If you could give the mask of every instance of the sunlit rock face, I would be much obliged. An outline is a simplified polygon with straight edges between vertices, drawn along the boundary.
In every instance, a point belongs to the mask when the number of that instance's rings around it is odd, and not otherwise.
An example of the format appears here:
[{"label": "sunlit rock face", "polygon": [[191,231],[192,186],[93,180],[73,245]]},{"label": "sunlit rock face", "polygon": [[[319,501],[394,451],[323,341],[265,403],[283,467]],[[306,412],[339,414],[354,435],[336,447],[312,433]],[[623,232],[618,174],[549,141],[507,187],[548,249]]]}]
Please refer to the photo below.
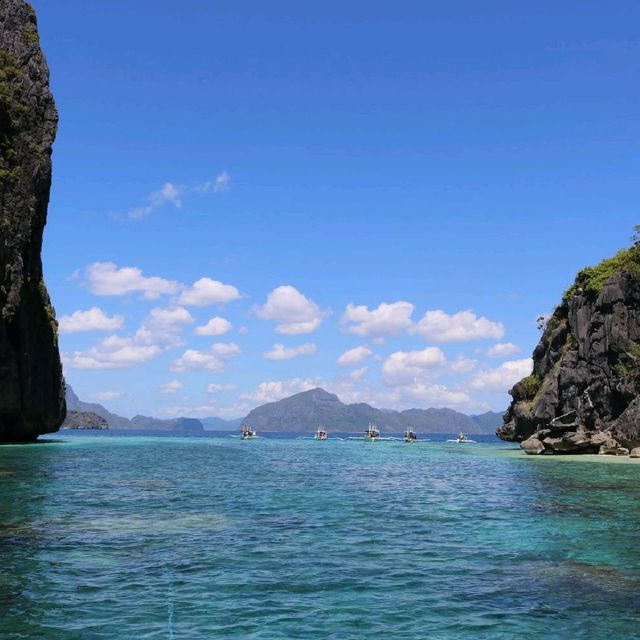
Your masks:
[{"label": "sunlit rock face", "polygon": [[0,441],[29,441],[41,434],[56,431],[65,418],[64,383],[58,348],[56,319],[43,279],[41,256],[42,235],[46,221],[51,181],[51,149],[57,126],[57,112],[49,87],[48,67],[40,47],[35,14],[31,6],[22,0],[0,0]]},{"label": "sunlit rock face", "polygon": [[[548,454],[598,453],[612,455],[623,455],[640,445],[640,284],[635,264],[640,260],[640,247],[636,246],[622,253],[629,258],[619,272],[610,275],[603,269],[612,259],[584,272],[592,279],[578,278],[545,326],[542,337],[533,354],[534,366],[532,375],[518,382],[510,392],[513,400],[497,433],[501,439],[520,442],[523,449],[530,454]],[[594,282],[594,275],[609,275]]]}]

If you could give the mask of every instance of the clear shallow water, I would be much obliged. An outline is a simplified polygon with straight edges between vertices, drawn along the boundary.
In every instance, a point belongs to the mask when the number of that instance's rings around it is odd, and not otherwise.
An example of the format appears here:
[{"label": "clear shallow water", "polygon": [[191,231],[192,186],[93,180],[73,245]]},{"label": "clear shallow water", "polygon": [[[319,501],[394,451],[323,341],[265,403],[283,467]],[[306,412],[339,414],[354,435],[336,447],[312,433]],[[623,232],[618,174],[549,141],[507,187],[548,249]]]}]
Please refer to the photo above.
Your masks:
[{"label": "clear shallow water", "polygon": [[244,442],[230,438],[87,437],[64,435],[54,443],[0,448],[0,639],[54,639],[369,638],[401,639],[532,638],[637,638],[640,601],[640,464],[526,458],[503,444],[460,445],[431,442],[426,445],[273,439]]}]

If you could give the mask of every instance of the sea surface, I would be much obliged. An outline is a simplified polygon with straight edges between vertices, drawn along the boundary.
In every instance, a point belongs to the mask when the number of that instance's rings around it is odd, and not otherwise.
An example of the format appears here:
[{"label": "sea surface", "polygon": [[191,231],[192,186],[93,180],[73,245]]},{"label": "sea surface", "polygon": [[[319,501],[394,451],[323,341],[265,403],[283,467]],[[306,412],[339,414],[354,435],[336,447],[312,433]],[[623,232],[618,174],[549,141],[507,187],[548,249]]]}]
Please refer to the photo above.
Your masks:
[{"label": "sea surface", "polygon": [[157,437],[109,434],[89,435],[62,432],[37,445],[0,447],[0,639],[19,639],[286,639],[462,639],[637,638],[640,634],[640,463],[627,460],[533,458],[489,437],[474,445],[444,443],[441,435],[421,444],[335,440],[321,442],[293,437],[265,438],[244,442],[232,437]]}]

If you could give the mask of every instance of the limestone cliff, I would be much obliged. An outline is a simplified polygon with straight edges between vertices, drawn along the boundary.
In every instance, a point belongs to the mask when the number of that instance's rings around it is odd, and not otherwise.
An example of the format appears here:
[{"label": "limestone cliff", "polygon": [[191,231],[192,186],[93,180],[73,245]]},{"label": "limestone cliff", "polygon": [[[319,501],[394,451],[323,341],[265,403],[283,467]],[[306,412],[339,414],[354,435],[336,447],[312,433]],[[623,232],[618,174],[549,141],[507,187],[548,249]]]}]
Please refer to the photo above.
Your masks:
[{"label": "limestone cliff", "polygon": [[49,86],[48,68],[40,47],[35,14],[31,6],[22,0],[0,0],[0,390],[0,441],[26,441],[35,439],[39,434],[56,431],[65,417],[64,386],[57,342],[57,322],[43,279],[41,256],[42,235],[46,220],[51,180],[51,149],[57,126],[57,114]]},{"label": "limestone cliff", "polygon": [[541,339],[533,352],[533,374],[516,384],[510,391],[513,400],[496,435],[505,440],[519,441],[527,453],[598,453],[623,454],[640,445],[640,303],[640,244],[635,245],[596,266],[582,270],[546,324]]}]

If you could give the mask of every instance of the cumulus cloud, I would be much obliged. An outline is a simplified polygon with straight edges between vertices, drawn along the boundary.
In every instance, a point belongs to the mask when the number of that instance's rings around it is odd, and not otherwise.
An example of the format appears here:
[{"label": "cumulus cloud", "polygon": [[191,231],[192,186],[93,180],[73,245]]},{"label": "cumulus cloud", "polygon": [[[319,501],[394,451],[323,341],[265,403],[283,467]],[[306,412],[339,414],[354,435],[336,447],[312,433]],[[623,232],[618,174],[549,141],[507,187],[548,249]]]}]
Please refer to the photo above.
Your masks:
[{"label": "cumulus cloud", "polygon": [[225,284],[207,277],[203,277],[195,282],[191,287],[184,290],[180,295],[177,303],[189,306],[203,306],[227,303],[239,299],[241,296],[237,288],[231,285]]},{"label": "cumulus cloud", "polygon": [[337,360],[337,364],[344,367],[354,366],[360,363],[369,356],[373,354],[372,350],[365,346],[359,346],[346,351],[339,356]]},{"label": "cumulus cloud", "polygon": [[391,403],[387,406],[396,406],[400,408],[413,404],[423,408],[456,408],[460,409],[472,406],[473,402],[469,395],[462,390],[452,389],[440,384],[415,383],[399,388],[391,397]]},{"label": "cumulus cloud", "polygon": [[410,329],[412,325],[411,317],[414,309],[413,304],[403,301],[398,301],[392,304],[382,303],[375,309],[369,310],[367,306],[349,304],[341,317],[341,324],[345,325],[343,331],[364,337],[369,336],[379,336],[398,335]]},{"label": "cumulus cloud", "polygon": [[356,381],[361,379],[366,375],[368,371],[368,367],[362,367],[351,371],[349,375],[350,379]]},{"label": "cumulus cloud", "polygon": [[520,351],[519,347],[512,343],[509,342],[505,343],[498,343],[488,349],[487,353],[490,357],[495,358],[500,358],[507,357],[516,353]]},{"label": "cumulus cloud", "polygon": [[194,321],[186,309],[178,307],[164,309],[160,308],[153,308],[133,336],[124,336],[112,335],[105,338],[96,345],[84,351],[79,351],[62,355],[66,367],[81,369],[99,369],[126,368],[147,362],[174,347],[183,344],[181,325]]},{"label": "cumulus cloud", "polygon": [[478,364],[477,360],[467,358],[463,355],[459,355],[455,360],[450,363],[449,367],[452,372],[457,374],[468,373],[474,369],[475,369]]},{"label": "cumulus cloud", "polygon": [[443,352],[437,347],[428,347],[423,350],[408,352],[399,351],[391,354],[384,362],[381,369],[382,379],[385,384],[391,386],[414,384],[422,380],[426,377],[431,377],[446,364],[446,358]]},{"label": "cumulus cloud", "polygon": [[273,345],[270,351],[263,353],[263,358],[270,360],[288,360],[303,356],[311,356],[315,355],[317,348],[315,344],[311,343],[303,344],[297,347],[286,347],[282,344],[277,343]]},{"label": "cumulus cloud", "polygon": [[218,372],[224,370],[225,364],[223,360],[212,353],[190,349],[188,349],[178,358],[171,363],[171,371],[182,372],[203,369],[210,371]]},{"label": "cumulus cloud", "polygon": [[215,372],[220,372],[224,370],[226,360],[240,353],[240,349],[238,345],[234,343],[217,343],[211,346],[210,351],[200,351],[192,349],[188,349],[179,357],[171,363],[171,370],[178,372],[201,370],[205,370]]},{"label": "cumulus cloud", "polygon": [[216,343],[212,345],[211,350],[215,353],[221,357],[226,358],[232,357],[242,352],[238,344],[231,342],[233,343]]},{"label": "cumulus cloud", "polygon": [[124,318],[120,315],[109,316],[98,307],[95,306],[85,311],[78,310],[71,314],[62,316],[59,320],[59,332],[65,334],[90,331],[113,331],[121,328],[124,323]]},{"label": "cumulus cloud", "polygon": [[182,207],[181,195],[184,190],[183,187],[177,186],[170,182],[166,182],[160,189],[151,193],[148,198],[146,205],[134,208],[129,211],[128,218],[138,220],[145,218],[154,211],[168,204],[172,205],[177,208]]},{"label": "cumulus cloud", "polygon": [[180,287],[179,283],[158,277],[145,277],[140,269],[136,267],[128,267],[118,268],[113,262],[97,262],[89,265],[86,270],[86,277],[89,289],[94,295],[115,296],[120,296],[132,293],[141,293],[145,299],[156,299],[163,295],[176,294]]},{"label": "cumulus cloud", "polygon": [[92,395],[92,398],[99,401],[107,401],[116,399],[121,397],[125,394],[122,391],[106,390],[107,391],[97,392]]},{"label": "cumulus cloud", "polygon": [[319,385],[317,380],[309,379],[294,378],[289,380],[279,381],[271,381],[260,383],[255,391],[240,396],[241,399],[249,400],[259,404],[276,401],[295,394],[315,388]]},{"label": "cumulus cloud", "polygon": [[528,358],[517,360],[504,362],[498,367],[482,371],[475,375],[470,381],[469,388],[480,391],[487,391],[506,392],[517,382],[524,377],[528,376],[532,370],[532,360]]},{"label": "cumulus cloud", "polygon": [[235,390],[237,386],[231,385],[225,385],[212,383],[208,385],[207,390],[210,393],[218,393],[230,391]]},{"label": "cumulus cloud", "polygon": [[500,339],[504,336],[504,327],[502,323],[490,321],[485,317],[477,317],[471,310],[461,311],[450,316],[441,310],[426,311],[422,319],[416,324],[415,332],[427,340],[435,342],[462,342],[489,338]]},{"label": "cumulus cloud", "polygon": [[221,317],[215,316],[208,321],[205,325],[199,326],[195,329],[195,334],[203,336],[219,336],[228,333],[232,328],[232,324],[227,320]]},{"label": "cumulus cloud", "polygon": [[324,317],[328,316],[328,311],[321,310],[319,306],[292,286],[286,285],[278,287],[268,294],[266,303],[255,310],[260,318],[277,322],[276,332],[286,335],[296,335],[310,333],[316,330],[320,325]]},{"label": "cumulus cloud", "polygon": [[178,391],[182,389],[184,385],[181,381],[175,379],[165,384],[161,385],[160,389],[163,394],[174,394]]}]

